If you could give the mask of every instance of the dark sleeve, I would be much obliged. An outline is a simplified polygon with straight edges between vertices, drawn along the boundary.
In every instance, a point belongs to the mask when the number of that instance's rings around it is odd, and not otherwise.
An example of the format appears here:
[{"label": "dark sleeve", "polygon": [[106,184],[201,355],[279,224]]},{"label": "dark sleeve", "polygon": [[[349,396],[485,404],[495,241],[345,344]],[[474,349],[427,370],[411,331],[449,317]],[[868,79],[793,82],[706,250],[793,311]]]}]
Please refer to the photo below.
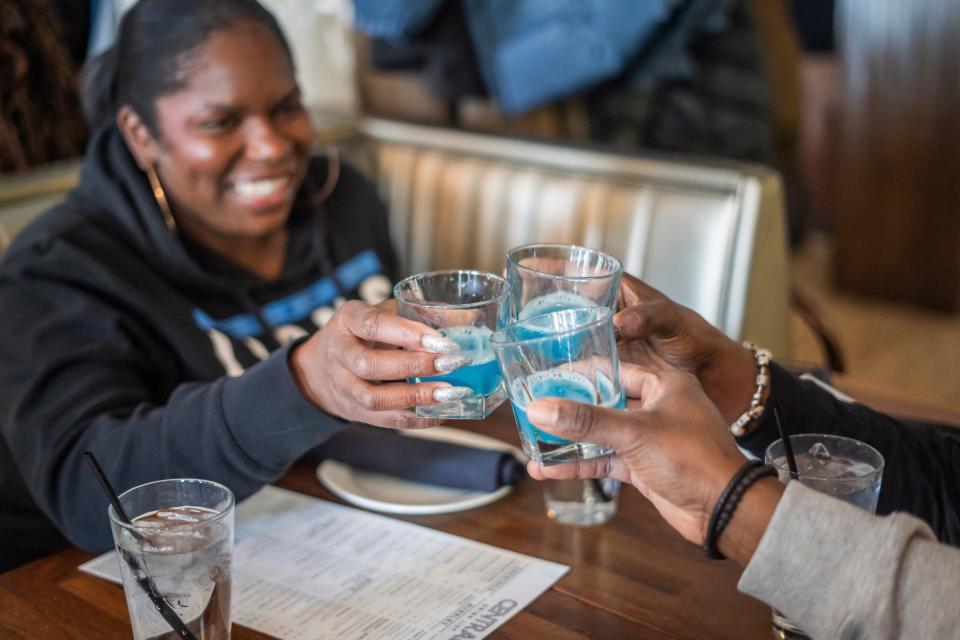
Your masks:
[{"label": "dark sleeve", "polygon": [[[960,430],[928,424],[903,422],[873,410],[861,404],[845,402],[813,382],[798,379],[773,362],[771,366],[771,391],[767,406],[780,405],[788,420],[790,433],[825,433],[852,437],[874,446],[884,456],[884,470],[877,512],[881,515],[904,510],[928,522],[941,542],[960,546]],[[780,437],[771,411],[766,411],[755,429],[737,443],[761,459],[768,445]]]},{"label": "dark sleeve", "polygon": [[362,251],[372,247],[380,260],[385,275],[394,282],[399,278],[396,256],[390,237],[387,208],[374,187],[362,173],[340,158],[340,173],[336,187],[325,204],[332,218],[333,252],[338,263],[345,261]]},{"label": "dark sleeve", "polygon": [[73,544],[94,552],[113,545],[106,514],[107,502],[81,455],[93,450],[118,492],[154,480],[171,477],[201,477],[224,483],[241,499],[280,476],[295,459],[340,429],[343,424],[308,402],[297,389],[287,363],[288,348],[279,350],[238,377],[221,377],[209,382],[177,382],[176,357],[157,357],[164,345],[119,308],[85,291],[57,282],[0,279],[0,375],[0,429],[33,500]]}]

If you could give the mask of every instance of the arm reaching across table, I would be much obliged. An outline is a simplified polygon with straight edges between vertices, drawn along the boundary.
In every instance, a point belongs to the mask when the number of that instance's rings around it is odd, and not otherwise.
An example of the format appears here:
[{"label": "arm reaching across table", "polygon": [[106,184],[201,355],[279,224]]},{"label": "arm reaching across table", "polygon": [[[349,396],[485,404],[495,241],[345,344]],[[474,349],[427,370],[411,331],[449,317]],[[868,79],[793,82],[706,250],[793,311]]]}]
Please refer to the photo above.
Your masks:
[{"label": "arm reaching across table", "polygon": [[[746,568],[739,585],[742,590],[778,608],[815,637],[874,638],[939,637],[954,633],[960,622],[957,594],[960,589],[960,550],[936,543],[928,526],[904,513],[883,518],[870,515],[792,482],[786,490],[773,478],[762,478],[749,487],[716,541],[720,552]],[[529,462],[528,470],[534,478],[613,477],[632,484],[648,498],[670,525],[691,542],[703,545],[712,526],[711,514],[729,480],[744,463],[723,417],[691,374],[668,367],[652,371],[624,363],[623,382],[630,400],[627,412],[556,399],[540,399],[529,405],[528,416],[538,428],[571,440],[585,440],[614,448],[617,455],[546,468]]]},{"label": "arm reaching across table", "polygon": [[[956,546],[960,544],[960,431],[900,421],[861,404],[843,401],[813,382],[802,380],[771,362],[769,392],[761,399],[764,406],[780,405],[791,423],[798,431],[844,435],[870,444],[884,456],[885,466],[877,513],[884,514],[900,510],[916,515],[930,525],[939,540]],[[694,374],[724,420],[717,427],[725,431],[750,405],[758,371],[751,350],[737,344],[690,309],[683,307],[634,277],[624,274],[620,300],[621,311],[613,319],[621,338],[621,359],[653,369],[666,365]],[[771,411],[767,411],[754,423],[748,424],[746,433],[737,443],[761,459],[767,446],[780,437]]]}]

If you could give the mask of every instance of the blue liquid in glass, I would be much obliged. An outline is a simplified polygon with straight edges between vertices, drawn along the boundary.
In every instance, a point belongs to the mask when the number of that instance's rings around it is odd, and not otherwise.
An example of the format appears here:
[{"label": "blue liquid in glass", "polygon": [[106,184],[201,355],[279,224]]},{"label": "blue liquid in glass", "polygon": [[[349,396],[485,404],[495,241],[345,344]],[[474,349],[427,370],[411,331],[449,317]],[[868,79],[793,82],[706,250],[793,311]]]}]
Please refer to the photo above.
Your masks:
[{"label": "blue liquid in glass", "polygon": [[460,345],[459,355],[465,355],[473,359],[472,364],[449,373],[415,379],[414,382],[446,382],[454,386],[465,386],[471,388],[476,395],[486,396],[492,393],[501,384],[502,378],[498,363],[488,341],[492,332],[489,328],[468,326],[441,329],[442,334]]},{"label": "blue liquid in glass", "polygon": [[[532,299],[524,306],[519,315],[519,320],[523,321],[541,315],[571,309],[597,306],[594,302],[577,294],[565,292],[556,292]],[[551,360],[568,361],[576,358],[583,345],[584,334],[579,333],[555,338],[543,345]],[[550,329],[540,330],[527,324],[519,326],[515,329],[516,337],[520,340],[528,340],[549,336],[557,331]]]},{"label": "blue liquid in glass", "polygon": [[[572,371],[554,369],[549,371],[535,373],[525,378],[526,386],[532,399],[549,397],[566,399],[591,404],[599,404],[610,408],[621,409],[627,407],[623,393],[615,395],[612,381],[597,372],[597,384],[596,388],[587,377]],[[528,442],[533,443],[543,452],[571,444],[571,442],[540,430],[533,425],[527,417],[525,406],[521,407],[517,402],[511,401],[512,407],[520,432]],[[514,389],[517,393],[511,394],[511,399],[527,396],[522,389]],[[525,381],[517,381],[517,386]]]},{"label": "blue liquid in glass", "polygon": [[523,320],[539,315],[576,308],[591,307],[599,306],[594,301],[575,293],[559,291],[534,298],[528,301],[519,312],[518,319]]}]

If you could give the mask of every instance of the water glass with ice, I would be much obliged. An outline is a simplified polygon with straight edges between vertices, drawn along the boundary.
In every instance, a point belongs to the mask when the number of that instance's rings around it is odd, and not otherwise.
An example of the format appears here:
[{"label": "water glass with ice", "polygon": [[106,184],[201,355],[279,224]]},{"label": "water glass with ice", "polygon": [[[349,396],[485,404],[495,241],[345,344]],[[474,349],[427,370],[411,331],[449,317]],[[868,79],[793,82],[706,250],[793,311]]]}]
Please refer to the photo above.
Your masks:
[{"label": "water glass with ice", "polygon": [[510,285],[511,319],[522,320],[540,314],[567,309],[597,306],[615,308],[622,270],[620,261],[609,255],[595,250],[573,245],[539,243],[524,245],[510,249],[507,253],[507,279]]},{"label": "water glass with ice", "polygon": [[507,282],[502,278],[491,273],[463,270],[447,270],[424,273],[408,277],[397,284],[394,291],[399,314],[403,317],[421,322],[435,329],[459,345],[458,355],[470,358],[469,364],[453,371],[425,377],[413,378],[412,382],[446,382],[455,387],[469,387],[474,392],[462,399],[415,407],[419,417],[447,419],[483,419],[507,399],[502,377],[490,344],[490,336],[507,320]]},{"label": "water glass with ice", "polygon": [[549,518],[564,524],[580,526],[591,526],[603,524],[611,519],[616,513],[620,482],[612,478],[592,479],[550,480],[542,483],[546,513]]},{"label": "water glass with ice", "polygon": [[[876,510],[883,473],[884,457],[873,447],[856,439],[843,436],[826,434],[798,434],[789,436],[792,449],[796,458],[799,482],[817,491],[831,495],[843,501],[872,513]],[[765,462],[776,467],[781,482],[786,483],[790,477],[782,440],[776,440],[765,451]],[[776,637],[800,640],[809,638],[806,634],[778,611],[773,611],[773,623]]]},{"label": "water glass with ice", "polygon": [[216,482],[196,479],[168,479],[140,485],[120,494],[119,500],[132,522],[123,522],[112,506],[107,509],[119,558],[123,584],[135,640],[178,637],[161,615],[143,586],[150,583],[198,640],[229,640],[231,628],[231,565],[234,535],[234,496],[228,488]]},{"label": "water glass with ice", "polygon": [[626,406],[620,378],[619,363],[612,324],[612,310],[604,307],[587,307],[537,315],[508,325],[494,334],[490,342],[497,357],[514,413],[524,453],[544,466],[612,454],[611,449],[588,442],[572,442],[537,429],[527,418],[526,408],[535,398],[554,397],[620,409]]}]

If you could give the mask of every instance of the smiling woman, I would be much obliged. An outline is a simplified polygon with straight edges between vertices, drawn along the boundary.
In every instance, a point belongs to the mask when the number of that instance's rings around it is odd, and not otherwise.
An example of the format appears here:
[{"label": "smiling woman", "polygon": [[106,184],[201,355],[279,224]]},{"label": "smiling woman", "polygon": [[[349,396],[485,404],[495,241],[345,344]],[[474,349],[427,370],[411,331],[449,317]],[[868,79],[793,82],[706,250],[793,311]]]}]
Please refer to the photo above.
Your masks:
[{"label": "smiling woman", "polygon": [[77,189],[18,236],[0,267],[0,329],[4,334],[0,354],[0,571],[71,542],[93,551],[111,545],[103,495],[83,467],[82,452],[92,450],[118,489],[168,477],[202,477],[224,483],[241,499],[279,476],[294,460],[354,420],[391,428],[427,426],[410,408],[462,396],[465,391],[441,382],[410,384],[391,381],[430,376],[466,364],[452,344],[427,327],[375,306],[394,274],[384,208],[369,183],[334,158],[310,157],[311,125],[301,103],[289,49],[274,18],[254,0],[141,0],[122,20],[116,44],[87,70],[84,108],[94,130]]},{"label": "smiling woman", "polygon": [[[278,29],[262,19],[237,21],[212,32],[192,50],[178,75],[175,90],[159,94],[151,105],[136,107],[132,97],[120,105],[115,119],[140,169],[155,173],[154,188],[164,191],[174,224],[196,240],[267,278],[278,276],[282,268],[286,241],[286,223],[297,191],[306,174],[311,142],[310,120],[300,101],[290,53]],[[118,48],[128,44],[121,39]]]}]

